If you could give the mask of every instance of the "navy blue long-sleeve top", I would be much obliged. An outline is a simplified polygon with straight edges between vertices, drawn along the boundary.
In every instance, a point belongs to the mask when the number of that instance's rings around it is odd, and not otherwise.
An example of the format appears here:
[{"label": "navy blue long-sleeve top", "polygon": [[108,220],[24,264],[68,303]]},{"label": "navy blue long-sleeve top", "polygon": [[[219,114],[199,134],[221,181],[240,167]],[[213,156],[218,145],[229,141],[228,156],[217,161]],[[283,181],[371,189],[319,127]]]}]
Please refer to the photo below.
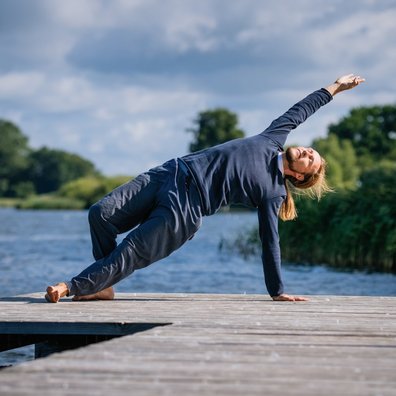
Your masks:
[{"label": "navy blue long-sleeve top", "polygon": [[231,204],[240,204],[258,209],[259,233],[262,244],[262,259],[266,286],[270,296],[276,296],[283,293],[283,285],[281,275],[281,259],[278,230],[278,214],[281,205],[286,196],[285,184],[284,179],[278,165],[278,155],[282,150],[289,132],[302,123],[322,106],[326,104],[332,99],[332,95],[323,88],[312,93],[289,109],[286,113],[273,121],[267,129],[255,136],[234,140],[181,157],[192,173],[201,195],[204,215],[210,215],[216,212],[223,206]]}]

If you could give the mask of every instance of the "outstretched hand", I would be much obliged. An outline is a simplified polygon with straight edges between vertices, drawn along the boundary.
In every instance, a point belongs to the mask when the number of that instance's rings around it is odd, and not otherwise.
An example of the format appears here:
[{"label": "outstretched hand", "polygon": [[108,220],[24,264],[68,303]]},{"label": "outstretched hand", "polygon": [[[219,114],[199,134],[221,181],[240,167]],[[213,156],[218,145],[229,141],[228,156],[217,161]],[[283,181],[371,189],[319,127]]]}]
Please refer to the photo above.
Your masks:
[{"label": "outstretched hand", "polygon": [[274,296],[271,298],[275,301],[308,301],[308,298],[303,297],[299,296],[293,296],[285,294],[282,294],[278,296]]},{"label": "outstretched hand", "polygon": [[361,83],[365,81],[365,79],[359,76],[355,76],[354,74],[348,74],[337,79],[335,83],[339,84],[340,88],[338,89],[343,90],[347,90],[355,87]]},{"label": "outstretched hand", "polygon": [[356,76],[353,74],[349,74],[340,77],[332,84],[326,88],[333,96],[343,91],[351,89],[355,87],[365,81],[365,79],[360,76]]}]

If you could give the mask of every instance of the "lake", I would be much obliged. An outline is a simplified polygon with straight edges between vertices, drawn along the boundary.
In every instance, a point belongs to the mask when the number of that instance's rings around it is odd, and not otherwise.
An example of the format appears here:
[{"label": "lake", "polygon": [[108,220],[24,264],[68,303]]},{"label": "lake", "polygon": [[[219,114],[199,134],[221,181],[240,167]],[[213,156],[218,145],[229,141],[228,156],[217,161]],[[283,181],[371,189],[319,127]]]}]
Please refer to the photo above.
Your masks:
[{"label": "lake", "polygon": [[[0,209],[0,297],[36,292],[44,292],[47,286],[70,278],[92,263],[90,239],[86,211],[20,211],[12,209]],[[242,230],[248,230],[258,222],[255,212],[232,212],[218,214],[203,219],[203,225],[194,238],[170,256],[144,269],[136,271],[133,275],[119,283],[115,288],[116,292],[203,293],[266,293],[260,256],[245,260],[237,254],[218,249],[223,239],[234,239]],[[334,270],[323,265],[307,266],[283,263],[283,274],[287,292],[291,294],[370,295],[396,296],[396,276],[391,274],[367,273],[360,271]],[[22,358],[26,358],[26,347],[21,351],[0,353],[0,365],[15,362]]]}]

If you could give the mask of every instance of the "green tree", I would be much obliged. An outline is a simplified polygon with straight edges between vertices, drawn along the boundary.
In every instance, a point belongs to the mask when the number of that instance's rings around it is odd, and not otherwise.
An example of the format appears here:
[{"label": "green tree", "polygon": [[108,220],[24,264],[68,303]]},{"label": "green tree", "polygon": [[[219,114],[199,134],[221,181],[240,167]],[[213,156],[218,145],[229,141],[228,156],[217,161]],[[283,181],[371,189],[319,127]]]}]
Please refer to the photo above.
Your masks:
[{"label": "green tree", "polygon": [[93,163],[77,155],[60,150],[55,150],[44,147],[32,152],[30,156],[30,163],[29,178],[35,186],[36,192],[40,194],[58,190],[62,185],[70,181],[84,176],[99,175],[99,173],[94,167]]},{"label": "green tree", "polygon": [[0,150],[0,196],[13,196],[14,185],[21,182],[22,175],[28,167],[28,158],[30,150],[28,144],[28,139],[14,123],[0,119],[0,135],[1,139]]},{"label": "green tree", "polygon": [[396,160],[396,105],[385,105],[381,106],[363,107],[352,109],[348,115],[335,124],[330,125],[329,130],[329,135],[335,135],[342,140],[347,139],[351,141],[356,151],[359,163],[364,170],[368,169],[375,163],[385,157],[391,159]]},{"label": "green tree", "polygon": [[187,131],[193,134],[193,141],[190,145],[190,151],[193,152],[219,144],[223,143],[230,140],[244,137],[244,132],[237,127],[238,123],[238,118],[236,114],[224,108],[216,108],[212,110],[207,110],[199,113],[197,117],[194,121],[195,126],[191,128],[187,129]]},{"label": "green tree", "polygon": [[87,176],[69,182],[63,185],[58,192],[59,197],[67,198],[84,202],[84,207],[89,209],[89,207],[115,188],[130,180],[130,176],[97,177],[91,176]]},{"label": "green tree", "polygon": [[342,140],[335,135],[329,135],[328,137],[314,140],[312,145],[325,159],[328,165],[327,170],[327,178],[330,185],[336,188],[356,188],[357,182],[359,175],[359,169],[357,163],[357,157],[353,146],[350,140],[346,139]]}]

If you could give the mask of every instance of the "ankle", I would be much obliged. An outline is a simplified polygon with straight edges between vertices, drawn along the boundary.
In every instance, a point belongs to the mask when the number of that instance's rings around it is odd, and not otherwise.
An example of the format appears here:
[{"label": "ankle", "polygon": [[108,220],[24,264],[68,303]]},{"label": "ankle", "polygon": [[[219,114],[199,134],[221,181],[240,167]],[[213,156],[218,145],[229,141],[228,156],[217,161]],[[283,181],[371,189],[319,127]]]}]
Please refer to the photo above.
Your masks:
[{"label": "ankle", "polygon": [[59,287],[59,289],[61,296],[69,296],[69,292],[70,292],[68,287],[66,283],[64,282],[60,282],[62,283],[59,283],[55,286]]}]

